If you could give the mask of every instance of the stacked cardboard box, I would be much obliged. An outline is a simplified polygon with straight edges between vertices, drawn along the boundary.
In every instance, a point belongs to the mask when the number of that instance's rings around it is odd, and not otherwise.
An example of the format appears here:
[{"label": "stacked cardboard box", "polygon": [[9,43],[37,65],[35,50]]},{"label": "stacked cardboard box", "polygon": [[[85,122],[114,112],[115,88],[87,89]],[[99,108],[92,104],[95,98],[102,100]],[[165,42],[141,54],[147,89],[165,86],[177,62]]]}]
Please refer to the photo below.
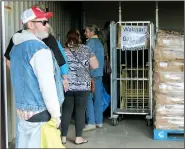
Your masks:
[{"label": "stacked cardboard box", "polygon": [[155,59],[154,66],[154,99],[155,107],[154,105],[155,121],[155,128],[157,129],[161,129],[168,130],[166,129],[177,130],[184,130],[184,35],[179,34],[181,33],[165,31],[162,30],[157,33],[156,47],[154,51],[154,61]]}]

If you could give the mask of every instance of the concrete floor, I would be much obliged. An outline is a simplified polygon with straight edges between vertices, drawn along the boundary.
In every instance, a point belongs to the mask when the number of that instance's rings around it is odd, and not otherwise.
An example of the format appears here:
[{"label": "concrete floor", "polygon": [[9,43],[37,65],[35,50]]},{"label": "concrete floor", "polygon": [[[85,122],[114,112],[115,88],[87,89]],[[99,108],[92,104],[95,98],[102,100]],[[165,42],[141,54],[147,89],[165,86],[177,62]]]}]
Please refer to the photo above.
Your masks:
[{"label": "concrete floor", "polygon": [[86,132],[83,133],[84,138],[88,139],[89,142],[85,144],[81,145],[76,145],[73,143],[74,137],[75,139],[74,133],[75,135],[75,128],[73,124],[71,124],[69,129],[68,136],[68,140],[66,145],[66,148],[184,148],[184,142],[182,141],[158,141],[152,140],[153,133],[152,132],[152,128],[147,126],[146,125],[144,120],[138,119],[140,120],[135,120],[131,119],[123,120],[116,126],[112,126],[110,120],[106,119],[104,123],[104,128],[98,129],[94,131]]},{"label": "concrete floor", "polygon": [[[75,135],[75,128],[74,124],[71,124],[69,129],[68,136],[67,144],[64,146],[67,148],[184,148],[184,142],[182,141],[158,141],[151,139],[153,138],[153,134],[152,127],[146,126],[145,121],[142,117],[142,119],[129,118],[131,119],[125,119],[119,122],[120,123],[116,126],[112,126],[111,124],[111,120],[110,120],[106,118],[104,122],[104,127],[100,129],[96,129],[95,131],[85,132],[83,133],[83,137],[87,139],[88,139],[88,143],[81,145],[75,145],[73,139],[74,141]],[[13,148],[15,147],[15,142],[8,147]]]}]

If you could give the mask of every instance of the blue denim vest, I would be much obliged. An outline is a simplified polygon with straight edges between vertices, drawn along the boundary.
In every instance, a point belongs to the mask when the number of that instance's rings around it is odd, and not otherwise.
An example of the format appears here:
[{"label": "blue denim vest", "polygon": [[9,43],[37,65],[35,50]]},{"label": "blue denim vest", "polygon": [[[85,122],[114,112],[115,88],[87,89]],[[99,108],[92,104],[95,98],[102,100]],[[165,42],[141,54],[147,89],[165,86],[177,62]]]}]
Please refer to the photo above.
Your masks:
[{"label": "blue denim vest", "polygon": [[[10,54],[11,62],[10,70],[11,74],[11,80],[14,92],[15,100],[17,109],[27,111],[34,111],[32,112],[46,110],[46,106],[43,99],[42,94],[39,87],[38,81],[29,62],[33,56],[36,52],[42,49],[50,50],[43,42],[36,40],[28,40],[18,45],[14,45],[12,49]],[[56,84],[57,92],[60,106],[63,103],[64,97],[62,82],[60,74],[60,69],[52,52],[53,63],[54,67],[54,76]]]},{"label": "blue denim vest", "polygon": [[103,45],[98,38],[90,38],[86,43],[87,46],[90,47],[91,51],[92,52],[94,53],[99,63],[99,68],[93,70],[92,69],[90,73],[92,77],[101,77],[103,76],[104,62],[104,49]]}]

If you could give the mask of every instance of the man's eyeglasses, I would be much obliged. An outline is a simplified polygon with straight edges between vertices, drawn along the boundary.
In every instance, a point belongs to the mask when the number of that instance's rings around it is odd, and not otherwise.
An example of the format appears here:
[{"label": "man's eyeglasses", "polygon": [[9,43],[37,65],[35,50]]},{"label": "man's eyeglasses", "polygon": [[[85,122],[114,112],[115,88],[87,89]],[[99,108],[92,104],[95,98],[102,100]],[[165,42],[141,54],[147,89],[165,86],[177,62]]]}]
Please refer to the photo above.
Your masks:
[{"label": "man's eyeglasses", "polygon": [[42,23],[43,27],[44,26],[48,23],[50,22],[48,21],[45,20],[41,21],[31,21],[34,22],[38,22]]}]

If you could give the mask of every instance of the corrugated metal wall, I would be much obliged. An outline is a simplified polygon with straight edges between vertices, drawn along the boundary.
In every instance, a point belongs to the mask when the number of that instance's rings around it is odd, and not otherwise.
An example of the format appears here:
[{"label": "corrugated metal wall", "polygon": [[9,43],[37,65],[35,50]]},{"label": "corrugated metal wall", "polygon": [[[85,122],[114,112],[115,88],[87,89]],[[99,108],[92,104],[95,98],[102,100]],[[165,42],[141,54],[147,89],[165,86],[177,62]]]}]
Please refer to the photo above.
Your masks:
[{"label": "corrugated metal wall", "polygon": [[[52,26],[57,39],[63,44],[65,40],[67,32],[68,32],[70,28],[74,27],[74,21],[75,19],[78,22],[76,28],[80,27],[80,16],[76,15],[77,14],[81,15],[79,14],[80,10],[77,10],[76,14],[74,15],[73,16],[74,12],[73,8],[67,6],[71,5],[68,3],[70,2],[54,2],[44,1],[46,2],[40,1],[23,1],[19,2],[7,1],[5,3],[5,30],[6,38],[5,43],[6,41],[6,48],[8,44],[10,39],[15,32],[23,28],[22,27],[22,26],[20,18],[22,12],[27,9],[36,4],[43,4],[50,11],[54,12],[54,17],[49,20],[51,25]],[[11,85],[10,78],[10,73],[8,69],[7,70],[7,86],[8,94],[7,92],[8,106],[8,120],[9,124],[8,127],[9,133],[8,131],[9,137],[9,141],[10,143],[14,137],[15,139],[15,128],[16,116],[15,107]],[[74,17],[78,17],[74,19]],[[77,8],[80,9],[80,8],[81,7]]]},{"label": "corrugated metal wall", "polygon": [[[66,36],[67,33],[72,26],[73,28],[73,23],[77,23],[75,22],[80,21],[80,16],[78,16],[76,15],[77,14],[80,15],[80,10],[76,10],[78,11],[76,12],[75,17],[77,17],[75,21],[73,22],[72,18],[74,15],[74,11],[72,8],[70,11],[69,7],[67,7],[69,5],[68,2],[57,2],[59,1],[53,2],[48,2],[50,1],[42,2],[38,1],[36,2],[32,1],[30,2],[5,2],[5,5],[9,7],[9,9],[7,8],[5,8],[6,21],[6,23],[8,26],[6,28],[6,39],[7,39],[6,43],[7,43],[13,34],[18,30],[22,28],[22,26],[20,18],[22,12],[26,9],[30,7],[35,4],[42,4],[51,11],[54,12],[54,16],[50,19],[49,18],[50,23],[53,28],[57,39],[60,37],[60,41],[63,43],[64,43]],[[77,22],[78,26],[74,26],[78,28],[80,24],[78,23]]]},{"label": "corrugated metal wall", "polygon": [[81,15],[81,2],[49,2],[49,11],[55,12],[54,13],[54,17],[50,19],[51,21],[51,23],[50,23],[52,26],[53,27],[56,38],[60,40],[62,44],[64,44],[66,37],[68,31],[72,28],[76,28],[80,29]]},{"label": "corrugated metal wall", "polygon": [[60,43],[64,43],[66,36],[67,33],[71,27],[71,16],[70,18],[71,14],[70,11],[65,9],[66,2],[50,2],[49,5],[49,11],[52,11],[54,13],[54,17],[50,19],[51,21],[51,23],[50,23],[53,28],[56,38],[62,42]]}]

